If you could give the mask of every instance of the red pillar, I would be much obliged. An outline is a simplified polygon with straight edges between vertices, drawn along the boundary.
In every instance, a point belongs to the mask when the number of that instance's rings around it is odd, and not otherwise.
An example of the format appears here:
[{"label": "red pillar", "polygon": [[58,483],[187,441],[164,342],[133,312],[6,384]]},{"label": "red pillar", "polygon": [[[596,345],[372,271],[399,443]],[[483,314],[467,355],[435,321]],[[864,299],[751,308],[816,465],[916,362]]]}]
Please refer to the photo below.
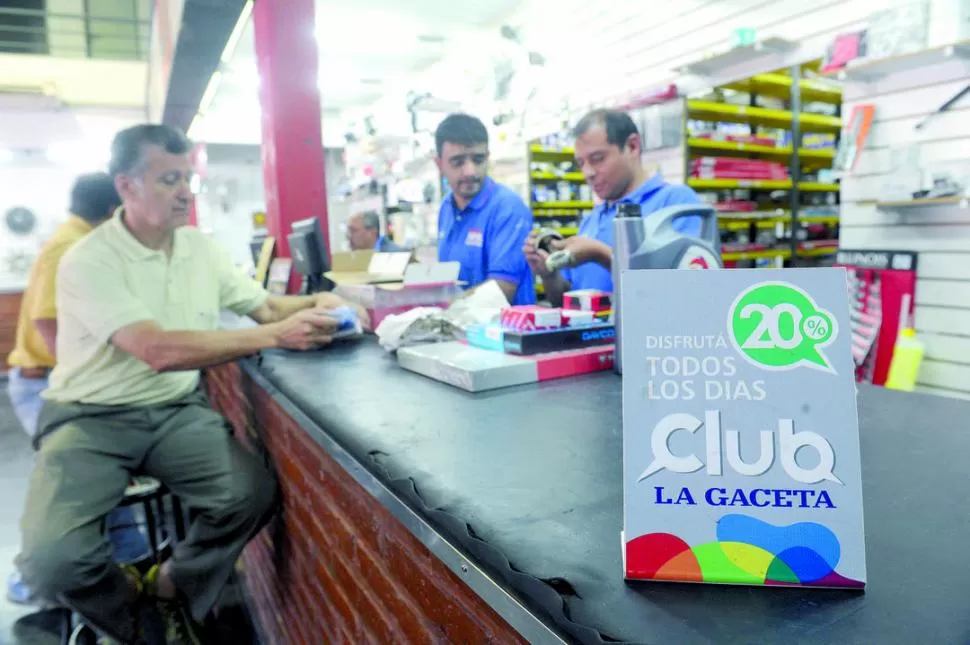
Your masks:
[{"label": "red pillar", "polygon": [[[276,238],[277,256],[291,257],[286,237],[291,232],[291,222],[315,216],[319,218],[325,240],[329,250],[329,233],[321,121],[321,104],[318,86],[318,52],[315,33],[315,0],[256,1],[253,13],[256,55],[260,81],[260,100],[262,112],[262,156],[268,233]],[[299,279],[294,274],[290,281],[290,293],[298,286]]]}]

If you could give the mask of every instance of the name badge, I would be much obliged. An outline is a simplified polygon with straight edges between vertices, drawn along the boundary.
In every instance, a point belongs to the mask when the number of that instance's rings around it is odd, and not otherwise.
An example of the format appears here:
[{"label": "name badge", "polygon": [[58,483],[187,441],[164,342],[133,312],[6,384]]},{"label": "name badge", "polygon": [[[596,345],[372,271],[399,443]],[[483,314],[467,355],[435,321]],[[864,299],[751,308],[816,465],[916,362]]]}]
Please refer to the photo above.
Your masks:
[{"label": "name badge", "polygon": [[466,236],[465,242],[466,246],[483,247],[483,231],[479,229],[470,229]]}]

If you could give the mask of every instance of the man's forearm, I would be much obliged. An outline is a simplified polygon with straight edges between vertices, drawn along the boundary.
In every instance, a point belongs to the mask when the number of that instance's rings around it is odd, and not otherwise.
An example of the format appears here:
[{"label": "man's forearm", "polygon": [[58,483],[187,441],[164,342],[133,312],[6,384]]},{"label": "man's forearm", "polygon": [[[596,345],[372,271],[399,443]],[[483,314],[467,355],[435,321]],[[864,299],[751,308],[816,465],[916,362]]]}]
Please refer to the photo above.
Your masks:
[{"label": "man's forearm", "polygon": [[300,311],[314,307],[317,301],[317,296],[293,296],[295,295],[283,296],[271,295],[267,300],[266,306],[270,313],[269,320],[258,320],[263,323],[279,322]]},{"label": "man's forearm", "polygon": [[563,294],[570,289],[570,284],[562,276],[558,271],[542,278],[544,289],[544,294],[551,304],[556,307],[561,306],[563,302]]},{"label": "man's forearm", "polygon": [[229,362],[239,358],[257,353],[261,350],[277,346],[276,330],[270,326],[260,326],[245,329],[212,331],[164,331],[160,329],[147,335],[146,342],[143,350],[137,353],[131,352],[144,361],[154,370],[160,372],[179,371],[200,369]]},{"label": "man's forearm", "polygon": [[612,268],[612,248],[607,245],[603,244],[598,246],[594,255],[593,256],[592,261],[600,265],[609,270]]}]

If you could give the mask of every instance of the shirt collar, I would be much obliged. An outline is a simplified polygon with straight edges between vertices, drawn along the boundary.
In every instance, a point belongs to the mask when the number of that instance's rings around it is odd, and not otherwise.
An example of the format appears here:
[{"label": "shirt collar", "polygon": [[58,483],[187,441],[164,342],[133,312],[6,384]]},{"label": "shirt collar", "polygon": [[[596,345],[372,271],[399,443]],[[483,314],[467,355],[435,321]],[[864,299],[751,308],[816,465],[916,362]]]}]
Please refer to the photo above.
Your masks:
[{"label": "shirt collar", "polygon": [[629,194],[613,202],[600,204],[601,212],[609,212],[615,209],[616,205],[620,203],[632,203],[639,204],[645,201],[646,197],[662,187],[664,182],[659,173],[655,173],[632,192]]},{"label": "shirt collar", "polygon": [[70,213],[67,222],[71,227],[76,229],[80,232],[87,233],[91,232],[94,228],[94,226],[86,220],[79,216]]},{"label": "shirt collar", "polygon": [[[146,247],[133,236],[123,222],[124,206],[119,206],[110,222],[104,225],[111,228],[119,244],[121,251],[131,259],[136,261],[145,260],[164,255],[161,251]],[[181,234],[181,229],[176,229],[173,247],[172,260],[183,260],[187,255],[189,250],[185,241],[180,242]]]},{"label": "shirt collar", "polygon": [[454,199],[454,192],[452,192],[451,199],[453,208],[456,213],[461,214],[479,211],[484,208],[495,189],[495,183],[490,177],[486,177],[481,190],[468,204],[464,210],[459,209],[457,204]]}]

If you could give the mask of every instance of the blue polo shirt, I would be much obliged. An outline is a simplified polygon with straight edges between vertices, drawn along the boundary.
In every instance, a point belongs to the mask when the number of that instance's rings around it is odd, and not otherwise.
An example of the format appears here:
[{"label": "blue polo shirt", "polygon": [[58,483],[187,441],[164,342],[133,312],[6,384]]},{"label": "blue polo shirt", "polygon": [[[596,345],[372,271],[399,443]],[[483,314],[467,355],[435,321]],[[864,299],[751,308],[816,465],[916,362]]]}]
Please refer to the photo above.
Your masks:
[{"label": "blue polo shirt", "polygon": [[[603,203],[597,206],[580,224],[578,235],[595,239],[612,247],[614,239],[614,222],[618,203],[635,203],[640,205],[642,217],[647,217],[652,213],[667,207],[682,204],[694,204],[700,201],[692,189],[684,185],[674,185],[666,183],[659,174],[655,174],[632,193],[613,203]],[[562,276],[571,283],[573,289],[593,289],[612,293],[613,285],[611,271],[595,262],[590,262],[577,267],[562,269]],[[699,216],[691,215],[678,218],[673,222],[673,227],[680,232],[697,236],[701,233],[702,221]]]},{"label": "blue polo shirt", "polygon": [[511,304],[516,305],[535,303],[535,289],[534,278],[521,250],[532,227],[532,214],[519,195],[487,177],[480,192],[460,213],[451,192],[446,196],[440,207],[438,223],[438,261],[456,261],[461,264],[460,279],[472,287],[492,279],[518,283],[518,288]]}]

